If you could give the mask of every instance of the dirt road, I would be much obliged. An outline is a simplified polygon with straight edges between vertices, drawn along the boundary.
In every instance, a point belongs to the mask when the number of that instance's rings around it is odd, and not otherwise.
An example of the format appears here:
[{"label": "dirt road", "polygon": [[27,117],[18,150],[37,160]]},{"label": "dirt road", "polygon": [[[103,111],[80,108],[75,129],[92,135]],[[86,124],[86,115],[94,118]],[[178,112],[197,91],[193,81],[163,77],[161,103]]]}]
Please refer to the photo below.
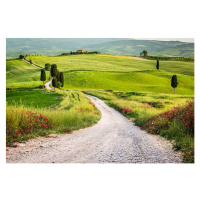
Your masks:
[{"label": "dirt road", "polygon": [[[44,69],[33,64],[31,64],[33,66],[39,69]],[[21,59],[24,61],[29,64],[31,63],[30,62],[24,59]]]},{"label": "dirt road", "polygon": [[102,113],[102,118],[97,124],[91,127],[75,131],[71,134],[59,135],[53,135],[48,138],[42,138],[42,137],[30,140],[16,148],[7,148],[7,163],[181,163],[181,158],[179,153],[172,150],[172,145],[162,137],[149,134],[142,130],[133,123],[112,108],[111,108],[98,98],[87,95]]}]

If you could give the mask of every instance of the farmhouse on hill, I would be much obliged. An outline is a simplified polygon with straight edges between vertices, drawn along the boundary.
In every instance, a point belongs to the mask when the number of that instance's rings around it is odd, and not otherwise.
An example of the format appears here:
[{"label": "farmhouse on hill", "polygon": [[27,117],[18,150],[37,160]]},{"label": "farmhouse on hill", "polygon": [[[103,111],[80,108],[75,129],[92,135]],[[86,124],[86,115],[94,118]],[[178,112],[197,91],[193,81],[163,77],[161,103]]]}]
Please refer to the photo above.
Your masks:
[{"label": "farmhouse on hill", "polygon": [[77,50],[77,53],[83,53],[81,52],[87,53],[89,51],[83,50]]}]

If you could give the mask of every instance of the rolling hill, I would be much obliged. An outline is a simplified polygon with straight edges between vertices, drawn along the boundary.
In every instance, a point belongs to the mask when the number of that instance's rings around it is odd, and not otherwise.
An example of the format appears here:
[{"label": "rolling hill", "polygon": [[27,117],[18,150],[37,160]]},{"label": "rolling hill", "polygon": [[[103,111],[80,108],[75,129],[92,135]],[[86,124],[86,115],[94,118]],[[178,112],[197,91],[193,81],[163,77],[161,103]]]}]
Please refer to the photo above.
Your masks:
[{"label": "rolling hill", "polygon": [[7,38],[6,44],[7,52],[6,57],[18,57],[19,54],[32,55],[53,56],[72,51],[75,51],[79,49],[85,49],[89,51],[99,51],[106,54],[125,55],[134,55],[139,56],[140,52],[147,49],[149,55],[166,56],[194,57],[194,43],[189,43],[177,41],[167,41],[145,40],[140,40],[125,38]]}]

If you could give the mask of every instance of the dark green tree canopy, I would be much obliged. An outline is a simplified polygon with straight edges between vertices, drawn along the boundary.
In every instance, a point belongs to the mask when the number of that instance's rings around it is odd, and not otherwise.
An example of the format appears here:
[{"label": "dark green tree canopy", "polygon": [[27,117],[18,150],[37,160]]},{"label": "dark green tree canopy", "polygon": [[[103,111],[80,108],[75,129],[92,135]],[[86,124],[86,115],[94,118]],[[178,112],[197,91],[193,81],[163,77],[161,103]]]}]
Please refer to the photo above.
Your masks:
[{"label": "dark green tree canopy", "polygon": [[41,70],[41,75],[40,79],[41,81],[45,81],[46,79],[46,74],[44,69]]},{"label": "dark green tree canopy", "polygon": [[51,75],[52,77],[56,77],[57,73],[57,65],[56,64],[52,64],[51,67]]},{"label": "dark green tree canopy", "polygon": [[51,68],[51,65],[48,63],[45,64],[45,69],[48,70],[52,69]]},{"label": "dark green tree canopy", "polygon": [[171,86],[174,88],[176,88],[178,84],[177,77],[176,75],[173,75],[171,81]]},{"label": "dark green tree canopy", "polygon": [[20,59],[24,59],[24,56],[22,55],[19,56]]},{"label": "dark green tree canopy", "polygon": [[145,50],[143,50],[143,53],[144,57],[147,57],[147,51]]},{"label": "dark green tree canopy", "polygon": [[147,57],[147,52],[148,51],[144,50],[140,53],[140,57]]},{"label": "dark green tree canopy", "polygon": [[64,77],[63,72],[60,72],[60,77],[61,87],[65,86],[64,85]]},{"label": "dark green tree canopy", "polygon": [[52,83],[52,85],[54,88],[57,87],[57,78],[55,78],[57,77],[53,78]]},{"label": "dark green tree canopy", "polygon": [[159,69],[159,60],[157,60],[157,62],[156,67],[158,71]]},{"label": "dark green tree canopy", "polygon": [[57,69],[56,79],[57,77],[57,82],[61,81],[60,80],[60,73]]}]

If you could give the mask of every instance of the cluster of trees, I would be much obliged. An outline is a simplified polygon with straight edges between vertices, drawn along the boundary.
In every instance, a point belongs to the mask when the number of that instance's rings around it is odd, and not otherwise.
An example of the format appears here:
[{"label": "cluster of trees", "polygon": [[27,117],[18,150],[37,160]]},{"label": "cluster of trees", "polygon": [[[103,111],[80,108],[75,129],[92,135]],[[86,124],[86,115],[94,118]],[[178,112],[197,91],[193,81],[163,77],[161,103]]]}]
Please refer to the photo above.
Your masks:
[{"label": "cluster of trees", "polygon": [[140,53],[140,57],[145,57],[145,59],[148,55],[148,52],[145,50],[144,50]]},{"label": "cluster of trees", "polygon": [[182,61],[193,62],[194,60],[194,58],[184,57],[175,57],[159,56],[148,56],[148,52],[145,50],[144,50],[140,53],[140,57],[148,57],[149,60],[155,60],[170,61]]},{"label": "cluster of trees", "polygon": [[[58,68],[57,70],[57,65],[55,64],[49,65],[51,64],[47,63],[45,65],[45,69],[48,70],[50,69],[50,72],[52,79],[53,77],[52,82],[52,86],[54,87],[54,91],[55,91],[55,87],[60,88],[64,86],[64,77],[63,72],[59,72]],[[43,89],[44,87],[44,81],[46,81],[46,74],[44,69],[42,69],[41,72],[40,80],[43,81]]]},{"label": "cluster of trees", "polygon": [[159,60],[157,59],[164,61],[186,61],[191,62],[195,60],[193,58],[183,57],[171,57],[157,56],[148,56],[148,59],[153,60]]},{"label": "cluster of trees", "polygon": [[25,57],[22,55],[19,56],[20,59],[24,59]]},{"label": "cluster of trees", "polygon": [[62,53],[61,56],[73,55],[82,54],[99,54],[101,53],[97,51],[85,52],[79,52],[75,51],[75,52],[72,51],[68,53]]},{"label": "cluster of trees", "polygon": [[64,86],[64,77],[63,72],[59,72],[58,68],[57,70],[57,66],[58,65],[55,64],[51,65],[51,71],[50,69],[51,77],[53,77],[52,84],[53,88],[54,86],[54,90],[55,92],[55,87],[59,88]]}]

